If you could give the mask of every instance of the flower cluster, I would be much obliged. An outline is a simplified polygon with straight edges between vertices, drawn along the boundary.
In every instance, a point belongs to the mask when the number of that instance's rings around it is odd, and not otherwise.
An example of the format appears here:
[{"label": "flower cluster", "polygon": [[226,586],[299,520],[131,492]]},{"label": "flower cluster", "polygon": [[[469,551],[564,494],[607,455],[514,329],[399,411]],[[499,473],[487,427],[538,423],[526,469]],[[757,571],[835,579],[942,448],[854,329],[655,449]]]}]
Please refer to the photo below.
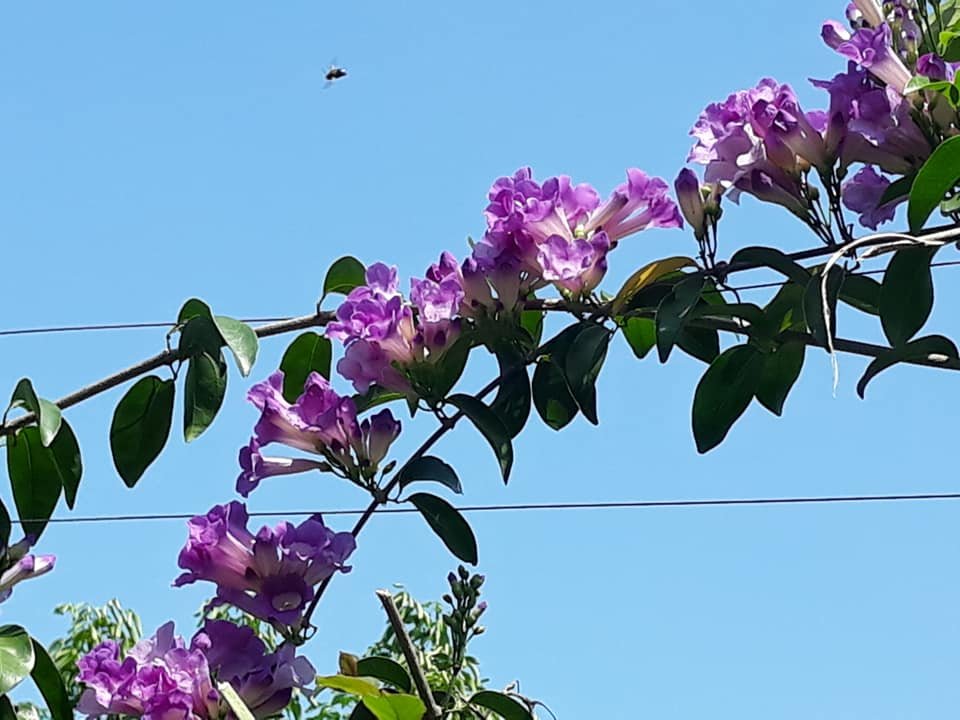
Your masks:
[{"label": "flower cluster", "polygon": [[39,555],[27,554],[29,550],[35,543],[36,538],[28,535],[21,541],[7,548],[6,559],[8,565],[0,574],[0,603],[4,602],[11,596],[14,586],[23,581],[38,577],[53,570],[56,559],[54,555]]},{"label": "flower cluster", "polygon": [[[354,401],[335,392],[328,381],[317,373],[311,373],[306,380],[302,393],[292,405],[283,396],[283,372],[276,372],[266,381],[254,385],[248,393],[248,400],[262,412],[249,444],[240,450],[239,459],[241,471],[237,481],[237,491],[246,498],[264,477],[304,472],[314,469],[335,472],[354,481],[368,480],[376,474],[392,443],[400,433],[400,425],[389,410],[384,410],[360,422]],[[324,460],[294,459],[261,455],[261,448],[271,443],[280,443],[296,449],[320,455]]]},{"label": "flower cluster", "polygon": [[[882,198],[891,181],[880,173],[905,174],[918,170],[935,145],[932,136],[957,133],[957,113],[946,103],[910,92],[910,82],[915,73],[934,81],[952,78],[956,67],[931,52],[917,56],[922,37],[914,3],[903,0],[881,3],[876,0],[856,0],[848,9],[849,28],[835,20],[824,23],[821,34],[824,42],[848,60],[848,69],[829,80],[812,80],[813,85],[830,93],[828,110],[803,112],[792,89],[766,77],[754,88],[733,93],[726,101],[706,107],[691,132],[696,141],[687,160],[705,165],[704,181],[718,184],[735,201],[741,192],[784,206],[813,226],[820,226],[819,192],[807,183],[808,171],[814,167],[834,201],[839,195],[848,209],[858,212],[861,224],[875,229],[878,223],[893,219],[895,204]],[[856,163],[866,166],[841,186],[839,182]],[[837,205],[830,210],[841,221]]]},{"label": "flower cluster", "polygon": [[184,571],[173,584],[179,586],[199,581],[210,581],[217,585],[216,604],[228,603],[285,631],[294,631],[302,627],[305,610],[314,597],[314,586],[338,572],[350,572],[345,563],[355,548],[355,541],[351,533],[336,533],[325,527],[320,516],[314,515],[296,527],[284,521],[274,528],[264,526],[255,535],[247,529],[248,515],[244,505],[236,501],[215,507],[205,515],[192,518],[188,524],[189,534],[187,543],[180,553],[178,563]]},{"label": "flower cluster", "polygon": [[126,657],[121,658],[119,646],[112,639],[101,643],[78,661],[80,682],[86,686],[77,707],[78,711],[90,716],[117,715],[155,720],[213,720],[232,716],[224,705],[214,683],[229,682],[256,718],[264,718],[275,714],[288,704],[294,688],[303,688],[311,683],[316,672],[305,658],[296,656],[293,646],[285,645],[271,654],[250,628],[237,626],[227,621],[208,621],[187,646],[182,638],[174,634],[174,624],[170,622],[160,627],[154,636],[137,644]]}]

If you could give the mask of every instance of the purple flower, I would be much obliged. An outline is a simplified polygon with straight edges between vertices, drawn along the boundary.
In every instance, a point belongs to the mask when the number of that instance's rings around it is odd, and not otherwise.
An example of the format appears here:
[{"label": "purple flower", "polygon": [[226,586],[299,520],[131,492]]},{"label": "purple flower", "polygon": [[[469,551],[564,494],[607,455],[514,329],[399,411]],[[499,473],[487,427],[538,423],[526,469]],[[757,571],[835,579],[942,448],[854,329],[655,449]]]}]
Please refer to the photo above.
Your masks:
[{"label": "purple flower", "polygon": [[211,720],[219,716],[218,705],[219,695],[213,686],[207,661],[202,652],[185,648],[182,638],[174,635],[174,625],[170,622],[162,626],[153,637],[140,643],[121,661],[118,644],[110,640],[100,644],[78,661],[79,679],[86,686],[76,710],[91,716],[111,714],[146,718],[152,720]]},{"label": "purple flower", "polygon": [[[362,476],[369,477],[378,469],[362,451],[362,434],[353,400],[341,396],[334,391],[327,380],[315,372],[308,375],[303,392],[292,405],[282,395],[283,372],[276,372],[265,382],[255,385],[248,394],[248,399],[261,410],[261,416],[254,428],[254,436],[247,447],[241,449],[239,456],[241,471],[237,481],[237,490],[245,497],[257,486],[262,478],[273,475],[297,473],[315,469],[323,471],[333,470],[345,477],[357,480]],[[385,372],[390,367],[379,344],[360,340],[350,345],[338,368],[362,387],[366,384],[355,379],[367,372],[374,373],[373,380],[380,381],[389,387],[390,379]],[[297,449],[322,455],[326,461],[264,457],[259,449],[272,442],[278,442]],[[356,356],[362,350],[370,350],[374,355],[373,368],[358,367]]]},{"label": "purple flower", "polygon": [[706,235],[706,217],[700,183],[696,174],[688,168],[683,168],[675,181],[674,186],[680,210],[685,220],[693,229],[696,238],[701,241]]},{"label": "purple flower", "polygon": [[877,27],[860,28],[852,34],[842,25],[835,21],[828,21],[823,25],[821,34],[826,44],[842,55],[869,71],[887,85],[902,94],[911,77],[911,73],[892,47],[892,34],[889,26],[884,23]]},{"label": "purple flower", "polygon": [[862,21],[871,27],[878,27],[883,24],[885,20],[882,8],[877,0],[853,0],[848,9],[847,13],[848,19],[854,20],[851,16],[853,11],[857,11]]},{"label": "purple flower", "polygon": [[366,393],[374,383],[397,393],[410,391],[410,386],[404,375],[393,366],[391,358],[379,343],[361,340],[354,342],[347,346],[344,356],[338,361],[337,370],[341,376],[352,382],[358,393]]},{"label": "purple flower", "polygon": [[858,171],[852,178],[842,185],[842,196],[843,204],[849,209],[860,214],[858,219],[861,225],[876,230],[879,224],[889,221],[894,219],[896,207],[899,203],[905,201],[905,197],[880,205],[881,200],[884,193],[891,183],[871,166],[866,166]]},{"label": "purple flower", "polygon": [[935,53],[928,53],[919,57],[916,64],[916,73],[934,81],[953,81],[955,73],[955,63],[948,63]]},{"label": "purple flower", "polygon": [[251,628],[224,621],[208,620],[191,641],[191,649],[200,651],[205,656],[214,677],[233,686],[255,717],[262,718],[276,714],[285,708],[289,702],[294,688],[303,688],[312,683],[316,672],[307,659],[296,655],[293,645],[284,644],[274,653],[268,653],[265,644],[256,636]]},{"label": "purple flower", "polygon": [[[0,604],[11,596],[14,586],[23,581],[38,577],[53,570],[56,559],[54,555],[24,555],[18,559],[0,575]],[[33,543],[32,542],[23,544],[21,552],[25,552]],[[10,550],[11,555],[16,555],[13,546]]]},{"label": "purple flower", "polygon": [[314,515],[299,526],[282,523],[274,529],[264,527],[254,536],[247,528],[248,517],[245,506],[236,501],[227,505],[215,506],[206,515],[195,517],[188,522],[188,541],[180,553],[178,563],[184,571],[173,584],[179,586],[199,581],[209,581],[217,584],[217,602],[231,604],[259,618],[296,628],[300,627],[303,612],[314,595],[313,586],[329,577],[336,571],[349,572],[344,563],[355,548],[354,537],[348,533],[336,533],[325,527],[319,515]]},{"label": "purple flower", "polygon": [[441,256],[439,263],[432,265],[427,271],[425,280],[411,279],[411,300],[418,309],[418,323],[437,323],[452,320],[459,312],[464,296],[460,269],[454,256],[448,252],[444,252]]},{"label": "purple flower", "polygon": [[607,269],[606,255],[610,248],[610,240],[603,231],[593,234],[590,240],[576,238],[571,241],[559,235],[552,235],[539,245],[538,261],[543,269],[543,278],[575,297],[579,297],[590,293],[599,283]]}]

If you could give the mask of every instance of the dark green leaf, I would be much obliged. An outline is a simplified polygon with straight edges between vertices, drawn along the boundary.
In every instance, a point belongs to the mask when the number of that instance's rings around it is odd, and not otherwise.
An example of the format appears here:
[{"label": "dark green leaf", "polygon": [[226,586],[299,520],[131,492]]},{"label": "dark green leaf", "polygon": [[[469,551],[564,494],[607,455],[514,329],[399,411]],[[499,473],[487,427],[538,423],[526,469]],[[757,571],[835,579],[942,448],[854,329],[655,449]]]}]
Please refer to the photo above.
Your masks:
[{"label": "dark green leaf", "polygon": [[947,338],[939,335],[932,335],[916,339],[903,345],[893,348],[871,362],[857,384],[857,394],[863,399],[867,385],[875,376],[884,370],[900,362],[927,358],[931,356],[938,356],[945,360],[950,359],[956,360],[960,355],[955,344]]},{"label": "dark green leaf", "polygon": [[358,675],[366,677],[373,677],[402,691],[408,693],[412,691],[412,683],[410,677],[404,667],[392,659],[385,657],[368,657],[360,660],[357,664]]},{"label": "dark green leaf", "polygon": [[377,385],[372,385],[367,393],[354,395],[353,399],[356,406],[357,413],[360,414],[374,407],[405,398],[404,394],[387,390]]},{"label": "dark green leaf", "polygon": [[892,346],[902,345],[912,338],[925,324],[932,310],[934,299],[933,279],[930,264],[937,249],[928,248],[907,248],[896,251],[885,272],[880,297],[880,317],[884,333]]},{"label": "dark green leaf", "polygon": [[414,482],[432,481],[442,484],[457,494],[463,493],[461,483],[456,473],[451,466],[439,458],[428,455],[416,458],[400,470],[398,474],[399,480],[399,486],[401,490]]},{"label": "dark green leaf", "polygon": [[64,418],[60,431],[49,448],[52,454],[59,473],[67,505],[72,510],[75,504],[76,496],[82,476],[82,460],[78,441],[69,423]]},{"label": "dark green leaf", "polygon": [[509,345],[498,350],[496,354],[500,370],[500,384],[496,396],[491,404],[491,409],[500,419],[510,438],[516,437],[526,424],[531,408],[531,390],[530,381],[526,368],[526,359],[520,352]]},{"label": "dark green leaf", "polygon": [[184,303],[178,314],[177,324],[181,325],[186,323],[191,319],[195,317],[202,317],[212,321],[213,317],[210,307],[204,302],[196,298],[191,298]]},{"label": "dark green leaf", "polygon": [[167,441],[172,423],[175,393],[174,380],[163,380],[155,376],[146,376],[131,387],[118,404],[114,412],[110,430],[110,445],[114,463],[118,473],[128,487],[133,488],[151,463],[159,456]]},{"label": "dark green leaf", "polygon": [[258,352],[258,340],[255,332],[250,326],[240,321],[224,316],[217,316],[213,318],[222,338],[233,354],[238,368],[243,377],[248,376],[256,360]]},{"label": "dark green leaf", "polygon": [[944,31],[939,34],[940,49],[939,53],[946,62],[956,62],[960,61],[960,33],[948,31]]},{"label": "dark green leaf", "polygon": [[921,167],[911,189],[908,206],[908,221],[911,232],[917,232],[922,229],[929,217],[946,195],[960,180],[960,136],[954,136],[939,145]]},{"label": "dark green leaf", "polygon": [[346,295],[355,288],[365,283],[365,268],[361,262],[352,256],[345,256],[334,262],[327,272],[323,286],[323,296],[333,293]]},{"label": "dark green leaf", "polygon": [[697,306],[691,311],[689,320],[705,318],[737,318],[746,321],[753,328],[761,328],[765,326],[765,317],[764,312],[759,306],[749,303],[730,303],[723,305],[702,304]]},{"label": "dark green leaf", "polygon": [[877,205],[879,207],[891,202],[899,200],[908,196],[916,176],[916,171],[898,179],[890,184],[883,193]]},{"label": "dark green leaf", "polygon": [[223,339],[218,328],[211,318],[196,316],[189,319],[181,329],[178,347],[180,358],[185,360],[203,354],[216,356],[223,344]]},{"label": "dark green leaf", "polygon": [[49,446],[59,430],[62,418],[60,409],[53,403],[37,396],[31,382],[28,378],[22,378],[17,384],[11,398],[7,413],[12,409],[23,408],[33,413],[37,417],[42,439],[44,446]]},{"label": "dark green leaf", "polygon": [[0,560],[2,560],[9,542],[11,531],[11,521],[10,516],[5,504],[0,499]]},{"label": "dark green leaf", "polygon": [[716,330],[687,326],[681,330],[676,342],[677,346],[684,352],[693,357],[709,364],[719,355],[719,334]]},{"label": "dark green leaf", "polygon": [[466,417],[470,420],[487,440],[496,454],[504,482],[508,482],[513,462],[513,452],[511,440],[501,421],[488,407],[475,397],[462,394],[458,394],[449,397],[447,401],[462,411]]},{"label": "dark green leaf", "polygon": [[539,415],[548,426],[555,430],[560,430],[571,422],[578,412],[578,406],[570,391],[564,373],[551,358],[543,358],[537,363],[532,382],[533,400]]},{"label": "dark green leaf", "polygon": [[775,296],[763,309],[764,324],[775,336],[786,330],[806,330],[803,306],[805,287],[792,282],[787,282],[780,288]]},{"label": "dark green leaf", "polygon": [[734,423],[747,408],[758,386],[764,356],[754,347],[747,345],[738,345],[725,350],[709,367],[699,382],[694,395],[692,418],[693,431],[698,451],[704,454],[721,443]]},{"label": "dark green leaf", "polygon": [[533,720],[533,717],[524,705],[507,695],[495,691],[483,690],[473,695],[468,702],[469,704],[479,706],[495,713],[506,720]]},{"label": "dark green leaf", "polygon": [[567,350],[564,363],[564,369],[569,389],[585,418],[593,424],[598,424],[595,384],[605,359],[611,336],[610,331],[601,325],[587,324],[577,335]]},{"label": "dark green leaf", "polygon": [[216,359],[205,353],[191,358],[186,376],[184,388],[184,437],[187,442],[191,442],[201,435],[212,423],[222,404],[225,395],[227,380],[226,364],[222,352],[218,352]]},{"label": "dark green leaf", "polygon": [[731,265],[745,264],[768,267],[775,270],[799,285],[806,285],[810,278],[810,273],[803,267],[779,250],[769,247],[756,247],[750,246],[736,252],[730,261]]},{"label": "dark green leaf", "polygon": [[366,707],[360,700],[355,706],[348,719],[349,720],[377,720],[376,716],[366,708]]},{"label": "dark green leaf", "polygon": [[328,380],[331,374],[332,346],[330,340],[312,331],[308,331],[300,335],[287,347],[280,364],[280,370],[284,373],[283,386],[283,396],[289,402],[293,404],[302,393],[307,379],[311,372],[316,372]]},{"label": "dark green leaf", "polygon": [[699,302],[704,283],[704,279],[698,275],[684,280],[677,284],[659,305],[656,314],[656,323],[657,345],[659,358],[662,363],[666,362],[681,332],[690,316],[690,312]]},{"label": "dark green leaf", "polygon": [[426,711],[424,703],[416,696],[405,694],[390,694],[379,696],[364,696],[362,702],[378,720],[422,720]]},{"label": "dark green leaf", "polygon": [[73,720],[73,709],[62,678],[56,666],[43,646],[33,639],[32,643],[35,660],[31,673],[32,678],[44,699],[52,720]]},{"label": "dark green leaf", "polygon": [[466,334],[459,338],[448,348],[444,352],[435,367],[435,373],[431,389],[434,399],[439,401],[446,397],[459,380],[465,368],[469,353],[473,346],[473,339]]},{"label": "dark green leaf", "polygon": [[34,647],[30,637],[22,627],[14,625],[5,625],[0,628],[0,695],[7,693],[29,675],[33,668],[35,663]]},{"label": "dark green leaf", "polygon": [[656,322],[653,318],[639,317],[629,317],[620,329],[635,355],[639,359],[643,359],[656,344]]},{"label": "dark green leaf", "polygon": [[520,318],[520,325],[530,337],[530,346],[535,347],[539,345],[542,335],[545,313],[539,310],[526,310],[521,313]]},{"label": "dark green leaf", "polygon": [[19,720],[16,710],[8,695],[0,695],[0,720]]},{"label": "dark green leaf", "polygon": [[771,412],[778,416],[782,414],[783,406],[789,393],[800,374],[803,365],[806,347],[804,343],[797,341],[790,341],[775,348],[773,352],[766,354],[763,360],[760,379],[756,392],[756,396],[759,402]]},{"label": "dark green leaf", "polygon": [[880,309],[881,284],[873,278],[858,274],[850,274],[845,277],[841,286],[839,294],[839,299],[849,305],[868,314],[879,315]]},{"label": "dark green leaf", "polygon": [[473,565],[477,563],[478,555],[476,539],[468,523],[456,509],[444,500],[436,496],[424,493],[412,494],[408,499],[420,512],[434,531],[447,547],[458,559]]},{"label": "dark green leaf", "polygon": [[[818,272],[813,275],[807,284],[804,295],[804,317],[810,333],[817,342],[822,345],[827,345],[827,329],[823,309],[822,284],[822,275]],[[843,270],[835,265],[830,271],[827,284],[827,292],[828,306],[830,310],[830,334],[835,337],[836,323],[836,310],[837,300],[843,277]]]},{"label": "dark green leaf", "polygon": [[8,472],[11,482],[15,504],[25,533],[39,536],[43,531],[59,499],[62,486],[62,482],[53,452],[48,448],[43,447],[38,429],[34,426],[28,426],[18,431],[13,441],[8,445],[7,452]]}]

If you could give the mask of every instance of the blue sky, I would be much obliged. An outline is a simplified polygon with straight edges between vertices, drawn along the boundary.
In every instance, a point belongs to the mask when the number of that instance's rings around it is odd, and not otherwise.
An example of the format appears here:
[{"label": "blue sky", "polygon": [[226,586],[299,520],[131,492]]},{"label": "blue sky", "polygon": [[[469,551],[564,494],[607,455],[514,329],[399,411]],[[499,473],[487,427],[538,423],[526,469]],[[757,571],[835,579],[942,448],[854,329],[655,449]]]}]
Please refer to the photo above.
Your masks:
[{"label": "blue sky", "polygon": [[[611,2],[365,3],[21,3],[0,10],[0,230],[4,251],[4,327],[169,319],[187,296],[200,295],[220,313],[243,317],[310,313],[327,265],[344,252],[398,264],[405,277],[419,272],[445,248],[463,254],[466,236],[481,234],[485,190],[494,178],[529,163],[541,177],[564,172],[607,192],[631,165],[673,179],[690,146],[687,132],[703,105],[768,75],[793,83],[809,108],[820,102],[805,79],[833,75],[843,64],[818,41],[819,22],[842,14],[844,2]],[[960,709],[960,648],[957,504],[927,503],[489,514],[472,517],[488,582],[488,632],[474,647],[495,685],[520,678],[523,691],[548,703],[560,718],[947,718]],[[948,453],[955,444],[954,376],[916,368],[895,369],[874,382],[864,403],[853,392],[863,359],[843,358],[838,396],[832,396],[828,357],[812,351],[782,420],[754,406],[717,451],[698,457],[689,430],[690,402],[702,365],[685,357],[637,362],[618,339],[600,381],[600,429],[578,420],[560,436],[533,420],[521,438],[511,487],[502,487],[490,452],[469,427],[460,428],[438,448],[464,478],[465,504],[951,491],[957,488]],[[139,611],[150,628],[172,617],[186,629],[207,588],[170,589],[185,531],[182,522],[51,527],[40,549],[60,556],[56,573],[17,589],[1,620],[23,624],[47,641],[64,629],[50,611],[57,602],[116,598]],[[248,437],[256,413],[242,400],[248,383],[231,374],[226,405],[212,429],[189,448],[175,435],[163,457],[131,493],[114,474],[106,434],[118,390],[67,412],[82,442],[86,469],[76,513],[201,512],[232,497],[236,450]],[[351,576],[338,579],[318,614],[320,630],[308,653],[321,672],[333,671],[338,649],[360,651],[379,634],[383,619],[372,590],[401,581],[422,599],[438,597],[453,561],[416,517],[383,517],[364,532]],[[43,395],[53,398],[163,348],[162,330],[0,338],[0,370],[7,386],[29,374]],[[721,254],[762,242],[797,250],[817,242],[783,213],[748,200],[728,208],[721,231]],[[254,510],[356,508],[364,498],[327,477],[279,479],[266,484],[250,501]],[[653,231],[623,242],[604,286],[613,290],[634,269],[656,257],[694,252],[693,240],[680,231]],[[930,331],[958,335],[957,321],[945,311],[959,299],[944,270]],[[878,340],[878,325],[852,315],[841,317],[841,334]],[[277,365],[284,341],[266,341],[254,376],[263,377]],[[415,448],[430,423],[409,423],[397,450]],[[324,91],[322,74],[335,57],[349,77]],[[464,387],[483,385],[492,367],[479,359]]]}]

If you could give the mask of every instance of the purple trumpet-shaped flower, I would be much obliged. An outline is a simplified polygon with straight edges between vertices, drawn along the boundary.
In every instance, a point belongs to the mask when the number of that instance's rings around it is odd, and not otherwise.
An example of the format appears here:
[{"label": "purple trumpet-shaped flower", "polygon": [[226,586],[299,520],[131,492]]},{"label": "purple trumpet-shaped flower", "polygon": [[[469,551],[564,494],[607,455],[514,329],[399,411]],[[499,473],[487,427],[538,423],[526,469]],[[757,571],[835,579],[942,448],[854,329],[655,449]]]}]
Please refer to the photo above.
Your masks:
[{"label": "purple trumpet-shaped flower", "polygon": [[844,205],[852,211],[859,213],[859,219],[860,224],[875,231],[880,224],[894,219],[897,204],[906,201],[906,197],[880,205],[884,193],[891,184],[889,180],[881,175],[872,166],[866,166],[858,171],[852,178],[844,183],[842,187],[842,200]]},{"label": "purple trumpet-shaped flower", "polygon": [[[283,372],[276,372],[265,382],[256,384],[248,394],[248,399],[261,410],[261,416],[254,428],[254,435],[249,445],[240,451],[241,472],[237,481],[237,490],[246,497],[264,477],[303,472],[311,470],[334,471],[353,480],[372,477],[379,467],[364,452],[362,432],[353,400],[341,396],[333,390],[328,381],[317,373],[311,373],[306,380],[303,392],[292,405],[282,396]],[[297,449],[322,455],[325,461],[265,457],[260,452],[262,446],[276,441]],[[351,344],[341,365],[355,362],[356,348],[381,352],[380,346],[362,341]]]},{"label": "purple trumpet-shaped flower", "polygon": [[153,637],[138,644],[121,660],[118,644],[111,640],[100,644],[78,661],[79,679],[86,686],[76,710],[89,716],[118,715],[145,718],[149,720],[213,720],[219,717],[219,693],[214,689],[207,660],[200,650],[187,649],[181,637],[174,635],[173,622],[161,626]]},{"label": "purple trumpet-shaped flower", "polygon": [[265,644],[256,636],[251,628],[226,621],[214,621],[208,620],[191,641],[191,649],[200,651],[205,656],[212,675],[220,682],[229,682],[256,718],[264,718],[277,714],[287,706],[295,688],[303,688],[311,684],[317,672],[306,658],[295,655],[295,647],[286,643],[273,653],[268,653]]},{"label": "purple trumpet-shaped flower", "polygon": [[826,44],[845,57],[871,72],[875,76],[895,91],[902,94],[911,77],[911,73],[892,47],[892,36],[890,28],[886,23],[876,27],[860,28],[852,34],[842,25],[835,21],[828,21],[823,25],[821,34]]},{"label": "purple trumpet-shaped flower", "polygon": [[868,26],[876,28],[883,24],[885,20],[884,14],[881,6],[878,0],[853,0],[848,9],[847,13],[848,19],[853,20],[854,11],[859,15],[859,19]]},{"label": "purple trumpet-shaped flower", "polygon": [[456,341],[460,333],[460,314],[471,310],[464,303],[465,295],[461,270],[454,256],[445,251],[441,256],[439,263],[433,265],[427,270],[425,279],[411,279],[411,300],[417,309],[417,331],[413,343],[417,362],[428,362],[437,360],[446,349]]},{"label": "purple trumpet-shaped flower", "polygon": [[12,564],[0,574],[0,604],[11,596],[14,586],[23,581],[38,577],[53,570],[57,558],[53,555],[23,555],[32,545],[33,538],[27,538],[26,540],[10,548],[9,555],[16,558]]},{"label": "purple trumpet-shaped flower", "polygon": [[697,240],[703,240],[706,236],[706,216],[699,178],[690,168],[683,168],[674,183],[674,187],[679,208],[685,220],[693,229],[694,234]]},{"label": "purple trumpet-shaped flower", "polygon": [[543,269],[543,278],[574,297],[580,297],[590,293],[600,282],[607,269],[606,255],[610,248],[610,240],[604,231],[595,233],[589,240],[575,237],[572,241],[560,235],[552,235],[539,245],[538,261]]},{"label": "purple trumpet-shaped flower", "polygon": [[227,505],[216,506],[205,515],[195,517],[188,522],[189,535],[187,543],[180,553],[178,563],[184,571],[173,584],[179,586],[199,581],[210,581],[217,585],[217,602],[232,604],[256,617],[296,629],[300,627],[304,610],[314,596],[313,586],[339,571],[349,572],[345,562],[355,548],[355,540],[350,533],[336,533],[325,527],[319,515],[314,515],[299,526],[282,523],[274,529],[265,526],[254,536],[247,528],[248,513],[242,503],[232,502]]}]

